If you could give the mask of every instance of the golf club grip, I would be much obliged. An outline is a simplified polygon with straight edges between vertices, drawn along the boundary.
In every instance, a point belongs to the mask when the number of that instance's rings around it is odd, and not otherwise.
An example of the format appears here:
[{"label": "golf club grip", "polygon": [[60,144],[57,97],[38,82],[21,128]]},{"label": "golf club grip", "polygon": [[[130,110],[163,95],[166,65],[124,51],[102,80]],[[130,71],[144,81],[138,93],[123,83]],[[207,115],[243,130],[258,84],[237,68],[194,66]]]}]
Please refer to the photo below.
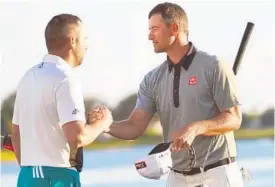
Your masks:
[{"label": "golf club grip", "polygon": [[247,46],[249,40],[254,27],[254,23],[250,22],[248,22],[246,26],[245,32],[244,33],[238,50],[233,67],[233,71],[235,75],[238,73],[241,62],[242,59]]}]

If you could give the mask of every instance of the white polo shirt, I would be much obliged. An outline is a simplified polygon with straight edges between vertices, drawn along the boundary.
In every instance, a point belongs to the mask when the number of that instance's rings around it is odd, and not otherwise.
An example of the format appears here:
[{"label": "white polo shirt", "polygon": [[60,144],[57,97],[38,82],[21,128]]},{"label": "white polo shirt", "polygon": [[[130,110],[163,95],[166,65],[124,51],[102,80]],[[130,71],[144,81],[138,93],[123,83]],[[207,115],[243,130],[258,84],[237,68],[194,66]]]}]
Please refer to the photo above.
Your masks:
[{"label": "white polo shirt", "polygon": [[65,167],[70,167],[69,159],[70,155],[70,149],[68,144],[65,139],[62,127],[65,123],[77,120],[86,122],[85,113],[84,101],[82,92],[82,88],[77,79],[72,69],[72,67],[61,58],[53,55],[45,55],[43,61],[39,64],[33,67],[25,73],[18,86],[14,109],[13,124],[19,125],[20,130],[21,148],[21,160],[22,166],[42,166]]}]

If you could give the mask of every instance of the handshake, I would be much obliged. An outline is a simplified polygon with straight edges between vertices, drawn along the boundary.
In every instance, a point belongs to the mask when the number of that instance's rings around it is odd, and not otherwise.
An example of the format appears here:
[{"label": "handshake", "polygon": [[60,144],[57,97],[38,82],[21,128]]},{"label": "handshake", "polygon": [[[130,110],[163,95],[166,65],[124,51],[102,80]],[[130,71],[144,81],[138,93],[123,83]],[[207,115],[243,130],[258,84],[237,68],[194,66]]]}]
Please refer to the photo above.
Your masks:
[{"label": "handshake", "polygon": [[93,112],[88,113],[88,118],[87,123],[90,124],[95,124],[100,125],[105,133],[109,132],[109,128],[112,124],[113,122],[113,118],[111,112],[107,107],[103,106],[98,106],[91,111]]}]

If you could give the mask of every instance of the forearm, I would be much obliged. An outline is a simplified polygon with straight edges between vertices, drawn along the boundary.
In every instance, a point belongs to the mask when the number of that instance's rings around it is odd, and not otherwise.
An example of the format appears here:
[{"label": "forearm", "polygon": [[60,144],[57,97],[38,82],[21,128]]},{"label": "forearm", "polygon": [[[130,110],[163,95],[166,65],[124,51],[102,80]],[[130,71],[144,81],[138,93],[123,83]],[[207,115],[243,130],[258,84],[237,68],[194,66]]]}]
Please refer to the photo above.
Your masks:
[{"label": "forearm", "polygon": [[104,130],[102,127],[103,126],[99,123],[103,123],[101,121],[97,121],[91,124],[87,124],[85,125],[83,130],[80,136],[80,140],[77,146],[79,147],[83,147],[88,145],[96,140],[97,138]]},{"label": "forearm", "polygon": [[16,158],[17,161],[20,166],[21,164],[21,159],[20,148],[21,150],[20,145],[20,134],[16,133],[12,133],[11,140],[12,140],[12,144]]},{"label": "forearm", "polygon": [[200,126],[199,131],[201,131],[197,134],[200,134],[208,136],[213,136],[227,133],[227,132],[239,129],[239,128],[241,124],[241,118],[237,116],[227,112],[222,112],[224,113],[221,113],[212,119],[195,122],[196,125]]},{"label": "forearm", "polygon": [[143,134],[144,131],[139,126],[135,124],[130,120],[122,120],[124,121],[115,122],[110,126],[110,130],[108,133],[113,136],[120,139],[127,140],[134,140],[136,139]]}]

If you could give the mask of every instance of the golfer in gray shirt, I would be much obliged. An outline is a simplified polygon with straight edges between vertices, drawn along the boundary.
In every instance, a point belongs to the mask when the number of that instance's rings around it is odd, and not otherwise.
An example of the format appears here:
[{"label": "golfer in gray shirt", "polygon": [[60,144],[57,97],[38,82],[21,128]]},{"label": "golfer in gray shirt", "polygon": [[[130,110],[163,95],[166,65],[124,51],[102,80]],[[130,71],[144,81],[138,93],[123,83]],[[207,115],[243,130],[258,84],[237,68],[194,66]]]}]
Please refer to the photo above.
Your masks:
[{"label": "golfer in gray shirt", "polygon": [[[242,116],[233,72],[226,62],[214,55],[209,54],[196,48],[194,44],[188,40],[188,21],[186,13],[179,5],[171,3],[163,3],[155,6],[150,12],[148,17],[149,21],[149,39],[153,44],[155,53],[167,53],[167,59],[161,64],[146,75],[140,85],[136,106],[128,119],[121,121],[112,124],[108,133],[117,138],[127,140],[134,140],[144,133],[153,116],[157,113],[159,115],[163,133],[164,142],[168,142],[173,141],[172,148],[172,153],[173,167],[169,175],[167,183],[169,187],[195,187],[199,186],[216,187],[243,187],[243,182],[241,173],[235,160],[237,153],[233,131],[239,129],[241,124]],[[195,165],[190,171],[183,171],[190,163],[186,146],[194,146],[196,156]]]}]

